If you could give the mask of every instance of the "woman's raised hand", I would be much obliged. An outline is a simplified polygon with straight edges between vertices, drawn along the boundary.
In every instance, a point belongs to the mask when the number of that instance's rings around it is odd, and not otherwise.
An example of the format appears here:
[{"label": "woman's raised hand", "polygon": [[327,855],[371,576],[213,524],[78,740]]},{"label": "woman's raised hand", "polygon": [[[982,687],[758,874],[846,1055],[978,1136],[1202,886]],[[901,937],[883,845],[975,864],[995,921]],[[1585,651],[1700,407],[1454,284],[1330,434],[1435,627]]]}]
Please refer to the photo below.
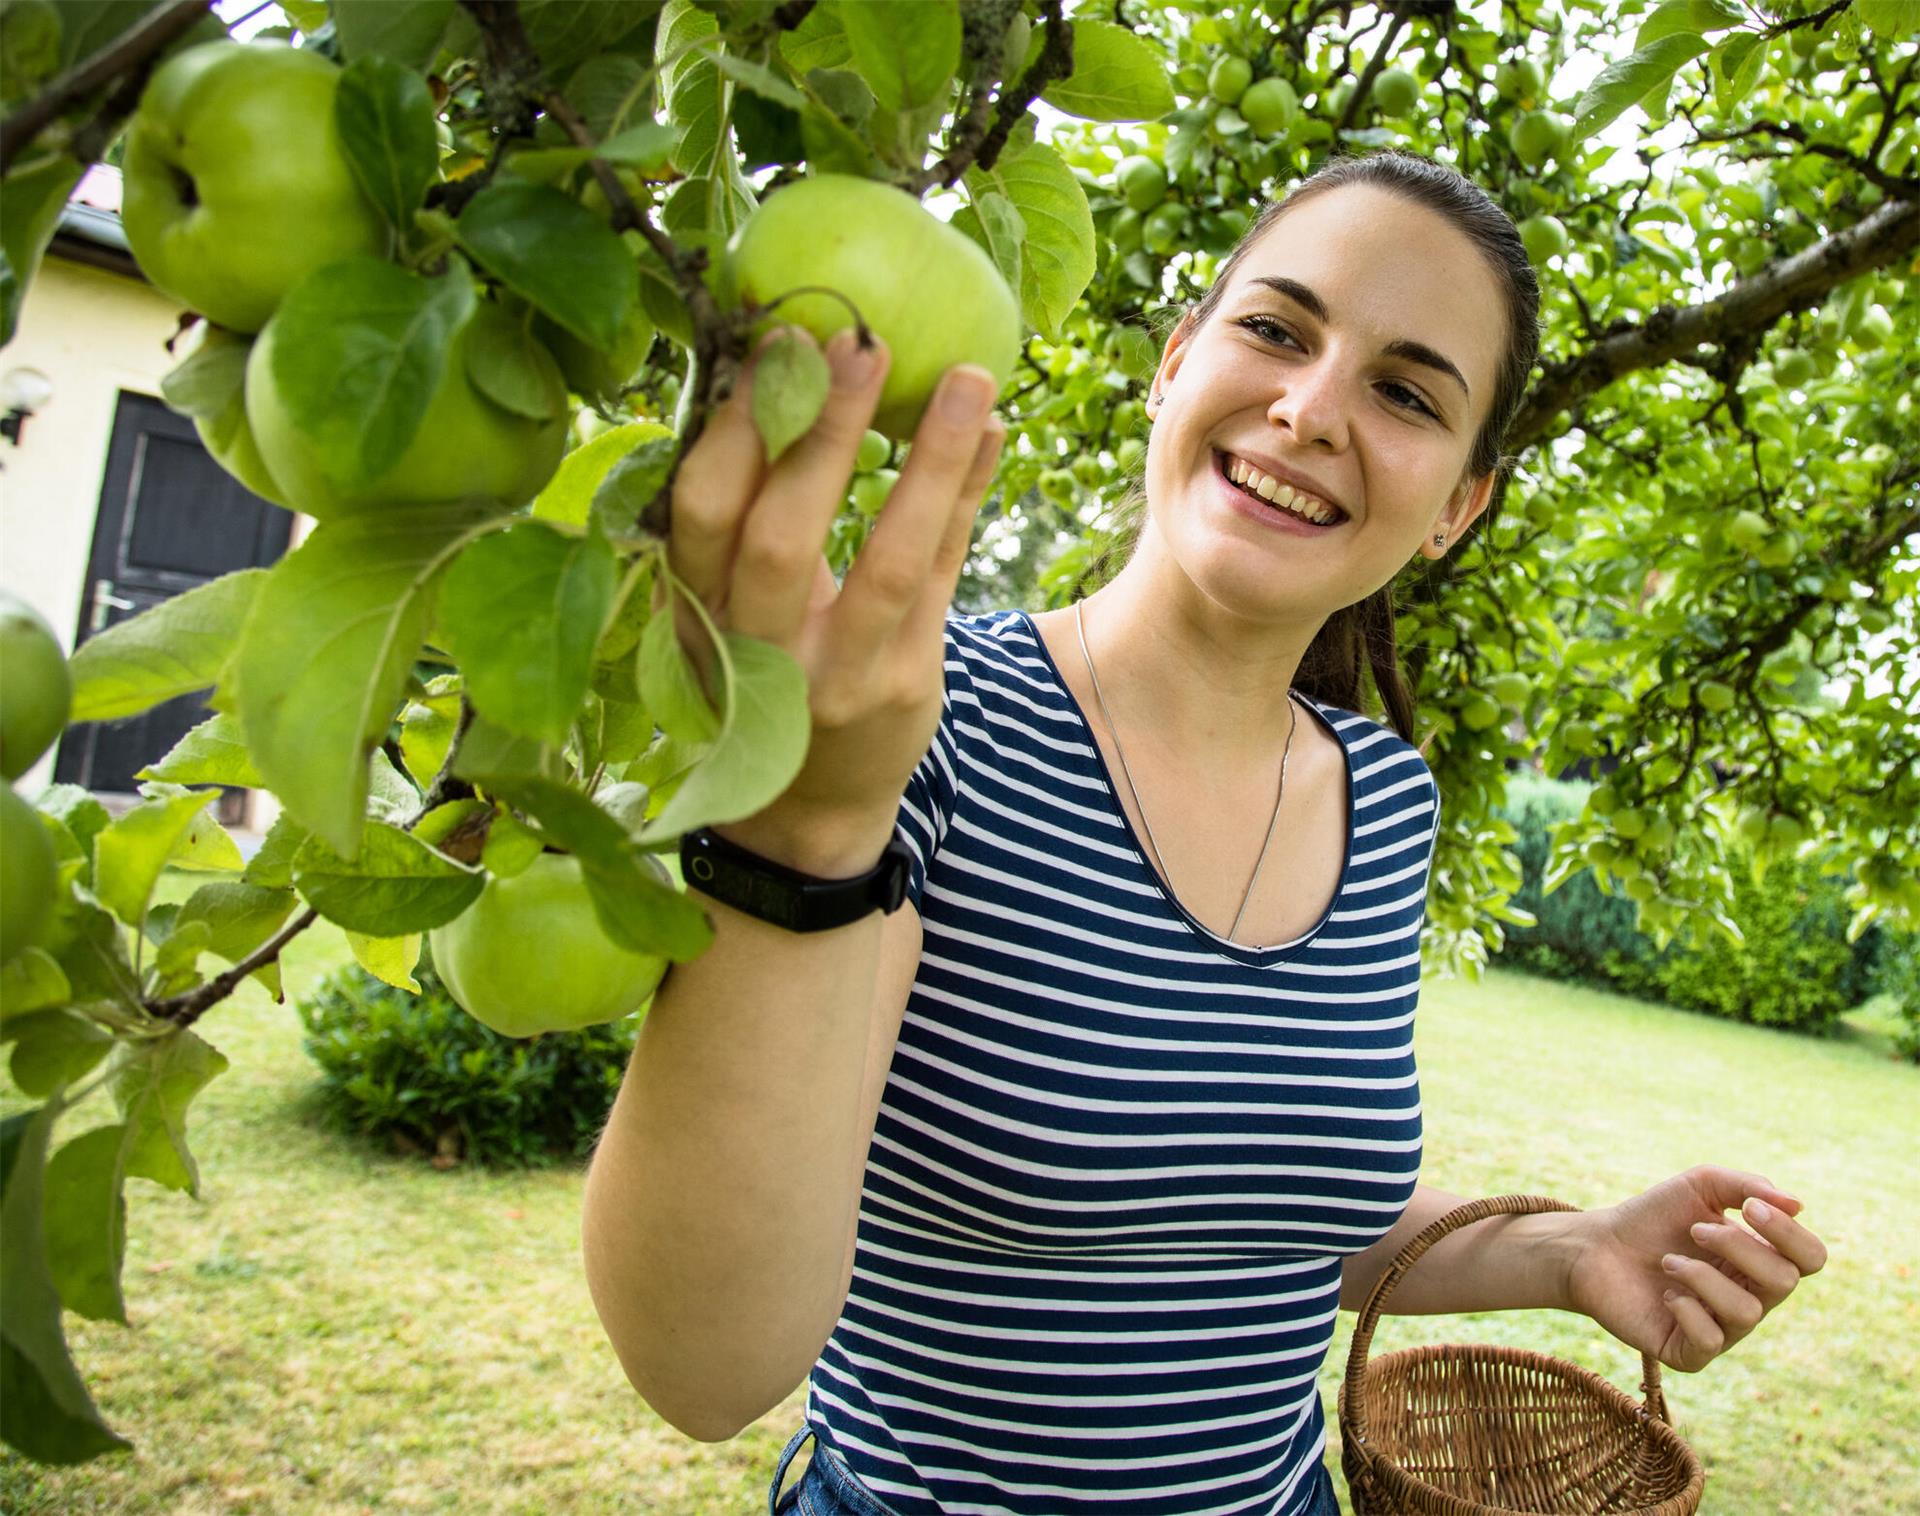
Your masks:
[{"label": "woman's raised hand", "polygon": [[[828,400],[812,428],[770,465],[749,408],[757,363],[750,359],[733,394],[718,408],[680,466],[673,492],[669,560],[672,570],[702,601],[717,626],[778,645],[802,664],[808,678],[812,733],[803,770],[778,801],[754,817],[715,828],[730,839],[805,872],[840,878],[871,868],[891,835],[901,793],[937,728],[944,690],[944,623],[969,546],[974,516],[993,475],[1006,429],[991,413],[996,384],[985,370],[966,364],[947,373],[916,433],[909,457],[867,541],[838,587],[822,550],[852,477],[857,450],[874,413],[890,357],[882,343],[862,350],[851,328],[837,333],[824,350],[832,375]],[[682,644],[704,673],[714,660],[698,616],[675,596],[675,616]]]}]

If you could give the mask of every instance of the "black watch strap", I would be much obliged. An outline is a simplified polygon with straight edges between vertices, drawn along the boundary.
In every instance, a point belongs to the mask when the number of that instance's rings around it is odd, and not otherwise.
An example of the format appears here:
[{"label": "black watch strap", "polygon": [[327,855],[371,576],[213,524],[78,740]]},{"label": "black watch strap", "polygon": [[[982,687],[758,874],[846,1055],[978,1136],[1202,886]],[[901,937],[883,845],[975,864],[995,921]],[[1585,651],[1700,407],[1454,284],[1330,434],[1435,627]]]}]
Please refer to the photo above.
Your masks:
[{"label": "black watch strap", "polygon": [[687,886],[756,918],[798,933],[828,930],[859,920],[877,909],[890,914],[906,899],[911,853],[899,836],[891,839],[874,870],[848,879],[826,880],[794,870],[733,844],[704,827],[685,833],[680,844],[681,869]]}]

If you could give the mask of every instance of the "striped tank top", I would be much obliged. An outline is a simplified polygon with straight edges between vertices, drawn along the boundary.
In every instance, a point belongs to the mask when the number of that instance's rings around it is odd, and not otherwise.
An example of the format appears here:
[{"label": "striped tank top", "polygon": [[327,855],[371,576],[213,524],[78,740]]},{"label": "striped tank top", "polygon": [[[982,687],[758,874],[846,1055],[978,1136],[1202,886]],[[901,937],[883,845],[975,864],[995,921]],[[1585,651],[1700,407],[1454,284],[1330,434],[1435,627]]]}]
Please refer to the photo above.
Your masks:
[{"label": "striped tank top", "polygon": [[1311,1509],[1328,1433],[1315,1380],[1333,1335],[1343,1258],[1381,1239],[1413,1198],[1423,1131],[1412,1037],[1438,790],[1418,750],[1364,716],[1307,701],[1346,751],[1351,819],[1341,883],[1325,918],[1294,942],[1254,949],[1212,934],[1165,890],[1134,833],[1083,715],[1024,611],[948,617],[942,722],[899,807],[898,832],[914,853],[909,894],[924,922],[923,954],[887,1077],[862,1186],[851,1292],[808,1380],[808,1423],[898,1516],[1291,1516]]}]

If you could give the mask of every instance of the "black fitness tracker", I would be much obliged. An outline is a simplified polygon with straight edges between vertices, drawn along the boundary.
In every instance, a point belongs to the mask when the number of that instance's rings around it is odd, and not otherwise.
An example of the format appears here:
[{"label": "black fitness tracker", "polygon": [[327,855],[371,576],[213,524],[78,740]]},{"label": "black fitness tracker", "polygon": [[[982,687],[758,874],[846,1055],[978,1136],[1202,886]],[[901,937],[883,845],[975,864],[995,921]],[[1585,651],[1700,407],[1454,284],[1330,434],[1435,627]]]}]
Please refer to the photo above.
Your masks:
[{"label": "black fitness tracker", "polygon": [[858,920],[877,909],[890,914],[905,901],[912,853],[898,836],[891,839],[874,870],[848,879],[825,880],[787,867],[735,845],[704,827],[684,834],[679,855],[686,885],[756,918],[797,933],[834,929]]}]

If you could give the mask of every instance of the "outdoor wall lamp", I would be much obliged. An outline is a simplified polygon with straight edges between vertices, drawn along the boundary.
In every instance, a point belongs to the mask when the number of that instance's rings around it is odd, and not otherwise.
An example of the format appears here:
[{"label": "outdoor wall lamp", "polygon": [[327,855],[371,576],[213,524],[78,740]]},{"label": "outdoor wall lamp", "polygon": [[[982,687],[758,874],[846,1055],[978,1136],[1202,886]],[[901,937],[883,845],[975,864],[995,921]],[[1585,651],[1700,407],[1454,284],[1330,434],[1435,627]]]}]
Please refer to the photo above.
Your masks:
[{"label": "outdoor wall lamp", "polygon": [[52,382],[40,371],[27,367],[16,367],[0,376],[0,407],[4,407],[5,415],[0,418],[0,433],[16,446],[20,444],[24,421],[49,402],[52,395]]}]

